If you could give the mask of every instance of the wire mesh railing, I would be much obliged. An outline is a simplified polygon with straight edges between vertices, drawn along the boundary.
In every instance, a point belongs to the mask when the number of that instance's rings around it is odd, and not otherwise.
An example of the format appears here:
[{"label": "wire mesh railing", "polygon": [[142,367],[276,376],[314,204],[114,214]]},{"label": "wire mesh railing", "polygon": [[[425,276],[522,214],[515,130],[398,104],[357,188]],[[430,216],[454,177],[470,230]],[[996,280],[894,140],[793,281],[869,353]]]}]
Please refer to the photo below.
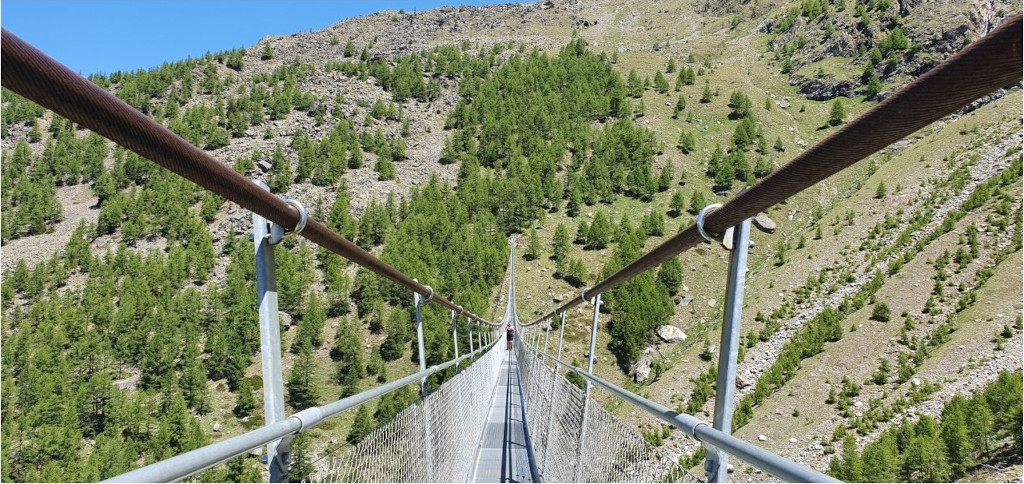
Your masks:
[{"label": "wire mesh railing", "polygon": [[[309,482],[447,482],[464,479],[468,481],[473,470],[474,459],[489,409],[486,400],[494,390],[505,351],[499,345],[495,345],[467,368],[443,384],[422,402],[413,405],[400,412],[395,418],[375,429],[355,446],[324,459],[309,478]],[[430,422],[430,433],[426,431],[425,422]],[[428,437],[430,453],[426,453]]]},{"label": "wire mesh railing", "polygon": [[[703,229],[716,234],[830,176],[903,137],[996,89],[1021,80],[1021,16],[1017,16],[932,70],[708,216],[706,226],[694,225],[529,325],[535,325],[594,297],[599,305],[600,294],[702,241]],[[422,296],[484,325],[493,324],[470,313],[311,219],[300,204],[289,203],[265,192],[194,146],[3,29],[2,36],[2,85],[154,161],[201,186],[266,217],[283,233],[282,226],[417,293],[417,310]],[[560,365],[601,387],[709,445],[724,450],[785,480],[825,480],[829,478],[711,428],[690,415],[678,414],[551,357],[520,341],[520,374],[527,400],[527,424],[532,428],[542,479],[562,481],[657,481],[675,464],[658,453],[632,428],[613,417],[557,372]],[[467,444],[486,419],[475,415],[487,408],[471,400],[496,384],[501,352],[496,346],[463,373],[374,432],[349,453],[335,460],[322,476],[343,480],[429,481],[469,475]],[[322,407],[310,408],[261,428],[117,477],[113,480],[159,481],[180,479],[264,444],[286,439],[328,417],[411,382],[412,377],[422,379],[459,361],[454,360],[406,378]],[[514,314],[514,275],[506,320],[522,326]],[[422,327],[418,327],[423,362]]]},{"label": "wire mesh railing", "polygon": [[699,481],[679,467],[677,463],[651,445],[635,427],[622,421],[594,402],[585,407],[588,413],[586,434],[582,447],[579,440],[582,432],[585,391],[568,380],[527,344],[518,344],[519,368],[527,398],[527,418],[538,466],[543,481],[562,482],[576,482],[579,467],[580,482],[662,482],[674,468],[678,472],[670,474],[691,477],[693,482]]}]

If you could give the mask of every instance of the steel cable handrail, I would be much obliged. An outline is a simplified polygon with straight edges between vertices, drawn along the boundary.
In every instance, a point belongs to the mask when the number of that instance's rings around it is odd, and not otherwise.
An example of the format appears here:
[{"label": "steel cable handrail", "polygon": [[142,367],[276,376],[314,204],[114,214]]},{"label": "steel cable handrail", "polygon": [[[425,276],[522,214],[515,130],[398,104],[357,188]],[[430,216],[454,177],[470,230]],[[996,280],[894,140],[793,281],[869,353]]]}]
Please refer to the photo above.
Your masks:
[{"label": "steel cable handrail", "polygon": [[[879,150],[948,115],[991,92],[1021,80],[1024,67],[1022,60],[1022,15],[1017,15],[906,86],[858,118],[796,157],[790,162],[708,215],[704,227],[708,233],[717,234],[791,197],[846,168]],[[629,280],[639,274],[697,245],[703,240],[695,224],[665,242],[551,312],[523,326],[532,326],[568,310]]]},{"label": "steel cable handrail", "polygon": [[[0,73],[1,85],[87,128],[201,186],[283,227],[296,227],[304,217],[295,206],[276,197],[150,118],[29,44],[4,28],[0,37],[0,62],[4,66]],[[429,286],[420,283],[331,230],[320,222],[310,219],[297,233],[312,242],[344,257],[361,266],[475,321],[492,326],[497,326],[434,292]]]}]

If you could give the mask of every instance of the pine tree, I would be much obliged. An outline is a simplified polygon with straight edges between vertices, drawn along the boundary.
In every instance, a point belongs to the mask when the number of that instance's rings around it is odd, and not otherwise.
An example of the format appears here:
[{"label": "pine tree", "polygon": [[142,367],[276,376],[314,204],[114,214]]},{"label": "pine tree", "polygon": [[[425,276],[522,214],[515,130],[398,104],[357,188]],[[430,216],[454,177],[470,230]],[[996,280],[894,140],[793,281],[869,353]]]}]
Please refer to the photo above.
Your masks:
[{"label": "pine tree", "polygon": [[942,414],[941,437],[945,446],[945,451],[950,468],[951,478],[955,480],[964,476],[972,463],[970,455],[970,441],[964,413],[967,407],[966,400],[958,395],[945,404]]},{"label": "pine tree", "polygon": [[686,206],[686,199],[681,190],[676,190],[673,194],[669,206],[670,210],[669,213],[674,217],[678,216],[685,210]]},{"label": "pine tree", "polygon": [[567,227],[564,223],[560,222],[556,227],[553,238],[553,257],[556,261],[559,272],[563,272],[565,266],[568,262],[568,258],[571,242]]},{"label": "pine tree", "polygon": [[316,381],[315,368],[311,348],[304,345],[288,378],[286,401],[296,411],[318,405],[320,388]]},{"label": "pine tree", "polygon": [[269,60],[273,58],[274,53],[269,44],[270,43],[265,43],[263,49],[260,54],[261,60]]},{"label": "pine tree", "polygon": [[653,86],[656,91],[663,94],[669,90],[669,85],[663,74],[659,70],[655,75],[653,83]]},{"label": "pine tree", "polygon": [[[587,244],[589,248],[596,249],[602,249],[608,246],[610,242],[612,233],[612,227],[610,222],[603,212],[598,212],[595,216],[594,220],[587,233]],[[584,225],[581,221],[581,227]]]},{"label": "pine tree", "polygon": [[233,412],[236,416],[240,418],[251,415],[256,407],[256,401],[253,394],[253,390],[248,379],[242,379],[236,392],[238,396],[236,402]]},{"label": "pine tree", "polygon": [[713,94],[710,88],[709,82],[706,79],[704,86],[704,88],[702,92],[702,96],[700,100],[701,103],[710,103],[712,99]]},{"label": "pine tree", "polygon": [[400,308],[393,310],[390,316],[387,329],[388,333],[386,338],[379,349],[380,355],[384,361],[393,361],[401,357],[404,351],[405,343],[409,341],[409,327],[410,315],[406,310]]},{"label": "pine tree", "polygon": [[678,291],[682,282],[683,276],[683,268],[681,263],[677,257],[673,257],[663,262],[658,273],[658,282],[665,288],[669,295],[675,295]]},{"label": "pine tree", "polygon": [[288,476],[289,482],[295,483],[308,482],[312,473],[316,470],[311,460],[310,438],[310,433],[300,433],[293,439],[288,470]]},{"label": "pine tree", "polygon": [[707,205],[703,192],[699,191],[693,191],[695,192],[691,195],[689,212],[694,215],[695,215]]},{"label": "pine tree", "polygon": [[674,60],[675,59],[670,58],[667,65],[665,72],[667,73],[671,73],[675,72],[676,68],[676,64]]},{"label": "pine tree", "polygon": [[685,99],[681,94],[676,101],[674,108],[672,118],[675,119],[679,119],[679,114],[686,108],[686,104]]},{"label": "pine tree", "polygon": [[346,439],[348,443],[355,445],[362,441],[374,428],[374,423],[368,405],[364,404],[359,407],[352,425]]},{"label": "pine tree", "polygon": [[838,126],[844,123],[846,115],[842,101],[838,98],[836,98],[832,105],[828,120],[828,125],[833,126]]},{"label": "pine tree", "polygon": [[528,244],[526,252],[524,255],[528,260],[535,260],[540,258],[541,254],[541,245],[535,228],[531,228],[529,235]]},{"label": "pine tree", "polygon": [[278,193],[284,193],[292,183],[293,177],[291,167],[291,163],[285,156],[281,146],[278,144],[271,158],[271,178],[268,184],[272,191]]},{"label": "pine tree", "polygon": [[366,376],[365,371],[366,364],[363,355],[363,346],[358,331],[351,322],[346,319],[339,324],[331,357],[340,362],[336,375],[336,381],[343,387],[341,396],[345,397],[357,393],[360,379]]},{"label": "pine tree", "polygon": [[671,186],[674,178],[674,170],[671,162],[664,166],[658,178],[658,191],[661,192],[668,190]]},{"label": "pine tree", "polygon": [[693,136],[690,132],[685,131],[681,133],[677,146],[683,154],[687,154],[692,153],[695,149],[695,140]]}]

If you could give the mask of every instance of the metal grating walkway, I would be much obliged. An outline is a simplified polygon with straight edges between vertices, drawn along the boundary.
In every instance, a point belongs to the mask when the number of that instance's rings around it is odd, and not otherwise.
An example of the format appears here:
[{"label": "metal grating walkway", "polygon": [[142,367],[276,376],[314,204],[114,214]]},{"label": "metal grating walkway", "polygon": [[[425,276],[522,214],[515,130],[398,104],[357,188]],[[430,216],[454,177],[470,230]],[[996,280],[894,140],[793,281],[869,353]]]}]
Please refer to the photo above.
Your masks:
[{"label": "metal grating walkway", "polygon": [[473,478],[473,482],[534,482],[530,464],[530,454],[523,421],[523,412],[518,368],[515,351],[508,351],[501,367],[498,383],[492,396],[490,409],[477,454]]}]

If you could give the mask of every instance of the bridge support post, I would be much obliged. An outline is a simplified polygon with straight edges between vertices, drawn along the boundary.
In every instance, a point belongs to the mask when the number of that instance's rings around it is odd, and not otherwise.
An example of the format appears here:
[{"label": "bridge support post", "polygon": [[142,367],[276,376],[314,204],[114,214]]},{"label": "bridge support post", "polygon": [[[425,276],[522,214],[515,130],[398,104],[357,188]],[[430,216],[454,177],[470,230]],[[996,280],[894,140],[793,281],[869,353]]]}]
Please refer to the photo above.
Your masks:
[{"label": "bridge support post", "polygon": [[[750,219],[743,221],[734,228],[732,246],[730,257],[725,302],[723,327],[721,332],[713,427],[727,434],[731,434],[731,425],[733,412],[738,353],[740,341],[741,322],[749,243]],[[727,482],[728,455],[720,450],[709,447],[705,464],[708,482]]]},{"label": "bridge support post", "polygon": [[[451,320],[453,340],[454,358],[457,360],[459,357],[459,352],[457,334],[457,314],[453,309],[451,312]],[[456,371],[458,371],[458,363],[456,363]]]},{"label": "bridge support post", "polygon": [[[258,214],[253,213],[253,238],[255,253],[260,332],[265,424],[270,425],[285,419],[284,394],[282,375],[281,343],[278,310],[278,298],[274,246],[281,241],[285,233],[283,228]],[[286,482],[289,462],[289,448],[290,440],[282,439],[267,444],[267,455],[271,482]],[[269,187],[261,181],[256,181],[257,185],[269,192]]]},{"label": "bridge support post", "polygon": [[548,349],[548,345],[551,327],[551,323],[550,318],[547,322],[547,326],[545,330],[544,341],[543,353],[547,353]]},{"label": "bridge support post", "polygon": [[[432,443],[432,437],[429,413],[429,409],[427,403],[427,378],[421,378],[420,383],[421,397],[425,436],[424,461],[426,465],[426,482],[433,482]],[[424,301],[422,296],[418,293],[414,291],[414,301],[417,332],[419,364],[421,372],[426,369],[424,335],[421,306]]]},{"label": "bridge support post", "polygon": [[[587,379],[585,385],[584,403],[582,413],[581,427],[578,445],[576,473],[574,482],[582,482],[582,467],[585,447],[584,442],[586,435],[590,397],[592,389],[592,385],[589,379]],[[601,293],[593,298],[594,308],[587,372],[592,374],[595,359],[596,339],[599,313],[601,302]]]}]

